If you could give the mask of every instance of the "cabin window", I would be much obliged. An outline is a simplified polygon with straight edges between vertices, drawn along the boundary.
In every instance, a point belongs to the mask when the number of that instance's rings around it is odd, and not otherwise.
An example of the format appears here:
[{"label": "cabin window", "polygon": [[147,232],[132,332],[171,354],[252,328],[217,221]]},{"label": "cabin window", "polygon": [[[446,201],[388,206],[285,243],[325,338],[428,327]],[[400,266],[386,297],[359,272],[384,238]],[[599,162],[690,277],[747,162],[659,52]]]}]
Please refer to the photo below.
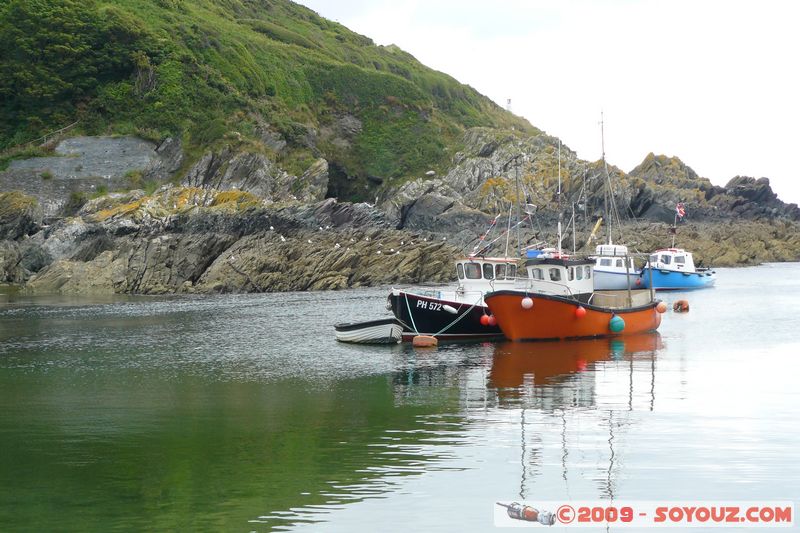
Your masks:
[{"label": "cabin window", "polygon": [[612,264],[612,260],[607,258],[604,258],[600,260],[600,266],[611,266]]},{"label": "cabin window", "polygon": [[585,278],[587,279],[591,279],[592,271],[590,266],[585,266]]},{"label": "cabin window", "polygon": [[575,277],[574,267],[570,267],[568,270],[568,279],[569,281],[573,281]]},{"label": "cabin window", "polygon": [[464,269],[462,264],[458,262],[457,267],[457,273],[458,279],[464,279]]},{"label": "cabin window", "polygon": [[511,279],[515,279],[517,275],[517,266],[515,265],[508,265],[508,273],[507,278]]},{"label": "cabin window", "polygon": [[615,266],[619,268],[623,268],[624,266],[623,261],[622,259],[618,259],[616,260],[616,264]]},{"label": "cabin window", "polygon": [[483,277],[486,279],[490,279],[488,280],[494,279],[493,266],[492,264],[486,263],[484,264],[483,265]]},{"label": "cabin window", "polygon": [[671,263],[671,256],[667,255],[662,255],[661,258],[661,262],[666,265],[667,265]]},{"label": "cabin window", "polygon": [[561,273],[560,269],[556,268],[550,268],[549,271],[550,280],[553,281],[560,281],[561,279]]},{"label": "cabin window", "polygon": [[535,268],[531,270],[532,276],[535,279],[542,280],[543,278],[543,272],[541,268]]},{"label": "cabin window", "polygon": [[481,268],[479,264],[475,263],[468,263],[464,265],[465,269],[465,275],[467,279],[481,279]]},{"label": "cabin window", "polygon": [[579,266],[575,268],[576,272],[576,276],[577,280],[582,280],[583,278],[583,268]]},{"label": "cabin window", "polygon": [[506,276],[506,265],[504,264],[499,264],[495,266],[495,278],[498,279],[504,279]]},{"label": "cabin window", "polygon": [[685,264],[685,256],[675,256],[675,263],[678,264]]},{"label": "cabin window", "polygon": [[650,263],[653,264],[657,263],[658,261],[658,255],[651,255],[649,259]]}]

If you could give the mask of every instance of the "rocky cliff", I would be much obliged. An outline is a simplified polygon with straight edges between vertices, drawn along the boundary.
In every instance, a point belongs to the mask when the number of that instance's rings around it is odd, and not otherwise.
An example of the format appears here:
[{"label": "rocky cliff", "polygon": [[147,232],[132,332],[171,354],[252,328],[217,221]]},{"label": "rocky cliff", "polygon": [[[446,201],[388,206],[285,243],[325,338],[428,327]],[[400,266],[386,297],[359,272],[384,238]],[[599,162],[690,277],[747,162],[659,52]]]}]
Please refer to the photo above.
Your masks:
[{"label": "rocky cliff", "polygon": [[[434,282],[452,279],[451,261],[497,220],[487,242],[497,240],[496,251],[509,241],[514,249],[519,232],[523,244],[556,243],[555,228],[560,206],[566,231],[575,226],[577,246],[588,253],[596,241],[586,241],[595,220],[605,215],[604,192],[609,181],[623,224],[614,228],[631,248],[644,253],[667,244],[676,201],[685,202],[688,212],[679,229],[679,245],[692,249],[705,265],[724,266],[800,259],[800,236],[797,205],[782,203],[770,189],[768,180],[736,177],[724,187],[714,186],[676,158],[650,155],[629,174],[598,162],[584,162],[552,136],[474,127],[463,136],[461,148],[440,176],[434,170],[403,182],[374,183],[375,203],[349,203],[330,198],[330,166],[324,158],[312,159],[303,173],[292,175],[274,158],[235,143],[202,154],[189,164],[178,142],[167,140],[158,145],[130,138],[79,138],[60,144],[53,156],[20,161],[0,175],[4,188],[17,185],[22,191],[0,193],[0,282],[20,283],[37,292],[131,292],[135,293],[269,291],[329,289],[378,284]],[[96,165],[88,173],[102,172],[104,161],[112,161],[101,180],[117,179],[126,185],[124,192],[103,193],[74,174],[76,165]],[[156,190],[131,189],[130,181],[147,176]],[[518,233],[510,224],[518,219],[518,203],[525,220]],[[52,173],[47,179],[37,175],[33,187],[25,172]],[[561,170],[561,195],[557,191],[559,166]],[[65,200],[62,186],[72,191]]]}]

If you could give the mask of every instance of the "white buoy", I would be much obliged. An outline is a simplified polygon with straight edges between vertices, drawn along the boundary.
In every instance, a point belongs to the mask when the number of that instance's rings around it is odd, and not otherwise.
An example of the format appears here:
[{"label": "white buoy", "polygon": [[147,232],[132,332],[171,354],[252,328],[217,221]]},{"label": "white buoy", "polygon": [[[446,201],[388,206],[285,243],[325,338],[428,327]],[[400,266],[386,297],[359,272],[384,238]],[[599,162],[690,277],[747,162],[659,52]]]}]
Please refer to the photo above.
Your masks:
[{"label": "white buoy", "polygon": [[531,309],[533,306],[533,301],[530,297],[526,297],[522,299],[521,304],[521,306],[525,309]]},{"label": "white buoy", "polygon": [[451,314],[457,314],[458,311],[453,307],[445,304],[442,307],[443,310]]}]

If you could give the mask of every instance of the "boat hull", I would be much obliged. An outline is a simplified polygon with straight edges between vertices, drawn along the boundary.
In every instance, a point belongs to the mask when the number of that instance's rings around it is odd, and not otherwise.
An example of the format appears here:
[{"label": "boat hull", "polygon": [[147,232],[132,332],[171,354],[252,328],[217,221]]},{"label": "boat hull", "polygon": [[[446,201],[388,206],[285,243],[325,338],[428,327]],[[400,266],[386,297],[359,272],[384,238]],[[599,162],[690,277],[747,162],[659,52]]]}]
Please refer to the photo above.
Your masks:
[{"label": "boat hull", "polygon": [[[484,304],[467,304],[444,299],[425,296],[403,291],[393,291],[389,296],[389,303],[391,310],[396,317],[408,326],[403,333],[403,340],[409,340],[416,335],[427,335],[434,336],[441,340],[484,340],[503,339],[503,334],[498,326],[483,325],[480,318],[491,313]],[[448,311],[445,306],[455,310],[455,314]]]},{"label": "boat hull", "polygon": [[389,318],[358,323],[344,324],[338,324],[334,326],[336,333],[336,339],[341,342],[364,344],[395,344],[400,342],[402,338],[403,327],[402,323],[396,318]]},{"label": "boat hull", "polygon": [[652,269],[652,282],[651,279],[651,269],[645,268],[642,272],[642,287],[647,289],[651,287],[656,290],[687,290],[713,287],[716,278],[713,271],[687,272],[683,272],[660,269]]},{"label": "boat hull", "polygon": [[596,266],[593,272],[594,278],[594,290],[625,290],[629,288],[634,289],[644,288],[642,280],[638,272],[634,273],[608,271],[600,270]]},{"label": "boat hull", "polygon": [[[543,340],[599,337],[640,333],[657,330],[661,321],[661,316],[656,308],[658,301],[637,307],[612,309],[579,302],[569,298],[516,291],[495,291],[484,296],[485,302],[496,318],[502,331],[507,338],[514,341]],[[610,321],[615,315],[624,319],[624,328],[618,332],[611,331]],[[527,297],[534,303],[530,309],[522,308],[522,300]],[[576,314],[577,307],[582,307],[586,310],[583,316]]]}]

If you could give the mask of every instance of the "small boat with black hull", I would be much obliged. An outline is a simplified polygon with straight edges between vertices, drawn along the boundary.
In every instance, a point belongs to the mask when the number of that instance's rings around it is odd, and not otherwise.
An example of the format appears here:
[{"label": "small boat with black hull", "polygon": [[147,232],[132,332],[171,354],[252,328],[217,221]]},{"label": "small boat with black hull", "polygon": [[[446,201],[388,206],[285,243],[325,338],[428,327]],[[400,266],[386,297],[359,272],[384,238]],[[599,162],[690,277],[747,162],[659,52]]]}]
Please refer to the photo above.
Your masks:
[{"label": "small boat with black hull", "polygon": [[367,344],[395,344],[401,342],[404,324],[395,317],[393,317],[357,323],[344,323],[335,325],[336,339],[341,342]]},{"label": "small boat with black hull", "polygon": [[410,341],[415,335],[428,335],[443,340],[482,340],[503,339],[503,334],[482,299],[486,292],[514,287],[517,274],[517,259],[506,257],[488,257],[468,256],[456,261],[457,286],[446,289],[431,288],[391,289],[386,307],[400,320],[411,328],[403,331],[403,341]]}]

